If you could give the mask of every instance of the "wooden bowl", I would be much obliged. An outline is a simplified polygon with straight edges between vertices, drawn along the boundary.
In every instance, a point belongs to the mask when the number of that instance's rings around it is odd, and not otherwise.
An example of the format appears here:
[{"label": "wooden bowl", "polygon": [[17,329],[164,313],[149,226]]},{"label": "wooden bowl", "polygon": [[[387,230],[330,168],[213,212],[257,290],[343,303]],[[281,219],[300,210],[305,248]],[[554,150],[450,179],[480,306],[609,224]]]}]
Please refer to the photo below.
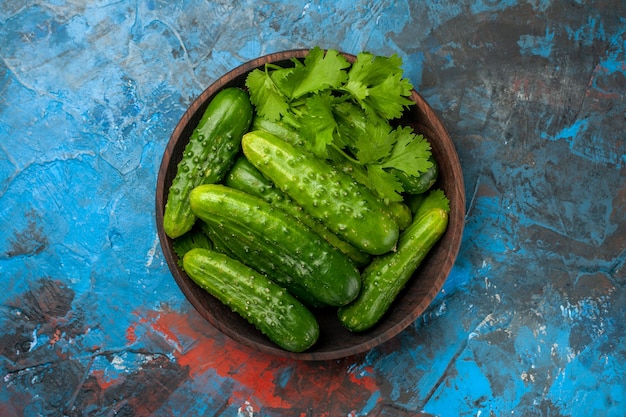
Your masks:
[{"label": "wooden bowl", "polygon": [[[426,102],[415,90],[411,94],[416,104],[406,111],[401,121],[426,137],[432,145],[432,151],[440,169],[438,181],[435,187],[443,189],[450,201],[451,207],[448,228],[444,235],[431,251],[379,324],[364,333],[353,333],[344,328],[337,319],[335,310],[316,312],[320,325],[320,337],[315,346],[303,353],[292,353],[279,348],[246,321],[196,285],[180,268],[170,238],[166,236],[162,226],[164,209],[168,191],[185,146],[212,97],[221,89],[232,86],[244,87],[245,78],[250,71],[270,62],[280,65],[289,65],[291,58],[303,58],[309,50],[292,50],[270,54],[250,61],[227,73],[212,84],[195,100],[184,114],[172,134],[163,156],[158,175],[156,194],[156,220],[161,246],[170,270],[183,293],[200,314],[222,333],[242,344],[268,354],[303,360],[332,360],[364,352],[394,337],[418,318],[426,309],[441,289],[454,263],[459,249],[463,231],[465,211],[465,198],[463,178],[459,160],[453,143],[441,121]],[[343,54],[351,63],[356,56]]]}]

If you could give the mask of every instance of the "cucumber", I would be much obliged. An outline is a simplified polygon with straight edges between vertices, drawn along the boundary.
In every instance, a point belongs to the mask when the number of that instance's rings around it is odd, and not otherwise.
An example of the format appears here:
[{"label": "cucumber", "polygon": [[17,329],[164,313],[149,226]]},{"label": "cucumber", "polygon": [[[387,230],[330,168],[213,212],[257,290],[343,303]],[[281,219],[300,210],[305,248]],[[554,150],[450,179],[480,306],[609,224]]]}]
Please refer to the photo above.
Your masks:
[{"label": "cucumber", "polygon": [[247,159],[280,189],[311,215],[343,239],[359,249],[372,255],[379,255],[392,250],[396,245],[399,234],[399,227],[382,202],[366,187],[353,180],[351,176],[335,168],[327,161],[315,157],[300,147],[296,147],[268,132],[257,130],[245,134],[242,139],[242,150]]},{"label": "cucumber", "polygon": [[412,220],[412,213],[408,205],[403,202],[390,202],[387,207],[393,217],[398,225],[400,231],[404,230],[411,224]]},{"label": "cucumber", "polygon": [[[195,188],[190,195],[191,208],[199,218],[213,227],[221,228],[226,233],[245,240],[251,253],[259,253],[273,261],[277,268],[281,268],[313,297],[320,302],[332,306],[339,306],[347,304],[357,296],[360,289],[360,274],[353,262],[314,232],[283,211],[275,208],[262,199],[231,188],[221,184],[205,184]],[[250,253],[242,255],[250,257]]]},{"label": "cucumber", "polygon": [[382,318],[430,250],[441,237],[446,229],[448,222],[448,213],[442,209],[437,207],[428,210],[414,220],[412,224],[400,235],[397,251],[375,258],[369,266],[362,272],[362,287],[359,296],[350,304],[338,309],[338,317],[343,326],[354,332],[362,332],[372,327]]},{"label": "cucumber", "polygon": [[347,256],[358,266],[364,266],[370,262],[371,256],[361,251],[339,237],[320,222],[311,216],[284,194],[243,156],[240,156],[236,161],[224,180],[225,185],[264,199],[273,206],[283,210],[306,225]]},{"label": "cucumber", "polygon": [[184,268],[188,276],[199,286],[247,320],[279,347],[292,352],[303,352],[315,344],[319,337],[319,325],[313,314],[301,303],[282,288],[261,274],[224,254],[201,248],[194,248],[186,253],[183,259]]},{"label": "cucumber", "polygon": [[438,165],[433,156],[431,155],[429,159],[428,159],[432,164],[428,170],[422,173],[417,177],[409,175],[403,171],[395,169],[389,171],[393,173],[403,186],[404,190],[407,194],[411,194],[416,195],[425,193],[427,191],[435,184],[438,177],[439,170]]},{"label": "cucumber", "polygon": [[241,261],[238,257],[229,247],[223,234],[219,233],[210,225],[203,221],[197,221],[196,224],[199,224],[203,232],[211,241],[213,246],[212,249],[217,252],[224,254],[234,259]]},{"label": "cucumber", "polygon": [[[341,158],[334,162],[335,166],[343,172],[349,175],[357,182],[370,189],[372,189],[367,173],[364,167],[346,159]],[[409,207],[402,201],[385,201],[384,204],[389,213],[396,221],[400,230],[404,230],[412,222],[412,216]]]},{"label": "cucumber", "polygon": [[[298,132],[290,126],[281,121],[271,121],[256,116],[250,130],[262,130],[270,133],[296,146],[301,146],[304,142]],[[338,155],[333,161],[333,164],[342,171],[350,175],[354,180],[371,189],[365,169],[361,166]],[[386,206],[390,213],[396,220],[400,230],[405,229],[411,222],[412,218],[408,206],[402,202],[387,202]],[[329,151],[334,152],[331,148]]]},{"label": "cucumber", "polygon": [[262,117],[257,116],[253,120],[250,130],[262,130],[270,133],[294,145],[301,145],[305,143],[297,130],[283,121],[271,121]]},{"label": "cucumber", "polygon": [[198,125],[194,130],[184,151],[182,158],[177,167],[177,172],[169,189],[163,219],[164,232],[172,239],[181,236],[192,228],[196,219],[191,210],[189,202],[189,194],[195,186],[205,183],[216,183],[222,180],[233,162],[235,157],[240,151],[240,143],[242,135],[249,129],[253,115],[253,110],[248,93],[241,89],[232,87],[224,89],[217,93],[208,105]]},{"label": "cucumber", "polygon": [[307,289],[291,276],[289,270],[276,263],[274,257],[268,257],[265,253],[269,248],[262,250],[251,245],[246,237],[240,235],[241,231],[233,224],[226,226],[224,222],[217,226],[203,222],[205,233],[211,238],[215,245],[215,250],[231,257],[254,269],[266,276],[277,284],[284,288],[291,294],[308,307],[317,308],[329,307],[310,294]]}]

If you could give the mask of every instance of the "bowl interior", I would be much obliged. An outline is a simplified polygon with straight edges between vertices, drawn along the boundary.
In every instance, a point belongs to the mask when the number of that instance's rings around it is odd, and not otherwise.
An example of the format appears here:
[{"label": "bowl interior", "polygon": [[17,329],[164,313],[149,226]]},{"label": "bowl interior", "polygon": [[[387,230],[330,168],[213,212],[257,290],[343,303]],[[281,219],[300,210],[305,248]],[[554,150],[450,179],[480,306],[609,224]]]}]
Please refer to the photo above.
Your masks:
[{"label": "bowl interior", "polygon": [[[172,134],[163,156],[157,180],[156,201],[156,217],[158,233],[165,258],[175,280],[188,300],[200,314],[222,333],[242,344],[260,351],[278,356],[306,360],[323,360],[336,359],[364,352],[395,336],[419,317],[426,309],[441,289],[453,265],[459,249],[463,230],[465,211],[465,196],[463,178],[459,160],[453,143],[441,121],[426,102],[416,91],[412,91],[412,99],[416,104],[404,113],[400,123],[410,126],[429,140],[440,169],[438,180],[434,187],[442,189],[449,199],[451,208],[448,227],[441,239],[430,252],[382,320],[374,327],[362,333],[353,333],[344,328],[338,320],[334,309],[314,311],[320,324],[320,337],[315,346],[303,353],[292,353],[279,348],[241,317],[196,285],[178,266],[171,239],[165,234],[162,225],[164,208],[169,187],[176,173],[176,169],[189,138],[213,96],[223,88],[234,86],[245,88],[245,78],[250,71],[269,62],[288,66],[290,58],[303,58],[309,50],[294,50],[272,54],[252,60],[229,72],[213,83],[195,100],[184,114]],[[349,61],[354,62],[354,55],[344,54]]]}]

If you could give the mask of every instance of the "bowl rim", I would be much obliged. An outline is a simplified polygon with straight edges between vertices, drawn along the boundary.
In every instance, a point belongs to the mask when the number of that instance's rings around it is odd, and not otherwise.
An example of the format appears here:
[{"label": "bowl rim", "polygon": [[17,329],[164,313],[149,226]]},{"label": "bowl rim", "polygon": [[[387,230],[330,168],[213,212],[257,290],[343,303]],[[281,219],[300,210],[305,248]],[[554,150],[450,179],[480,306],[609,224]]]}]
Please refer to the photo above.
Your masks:
[{"label": "bowl rim", "polygon": [[[173,152],[180,144],[181,133],[189,127],[190,120],[206,107],[210,98],[226,86],[253,70],[262,66],[267,62],[277,63],[294,59],[303,59],[311,49],[291,49],[263,55],[242,64],[223,74],[202,91],[191,103],[180,118],[171,134],[163,154],[158,173],[155,197],[157,230],[161,248],[170,272],[185,297],[200,315],[219,331],[236,342],[258,351],[275,356],[301,360],[334,360],[363,353],[395,337],[419,318],[433,301],[443,286],[453,267],[459,252],[463,234],[465,213],[465,192],[462,172],[460,168],[460,161],[453,142],[441,120],[424,98],[414,88],[411,92],[411,99],[416,103],[413,107],[428,115],[429,119],[445,137],[436,140],[445,142],[450,152],[446,157],[450,159],[452,166],[459,169],[454,184],[454,197],[448,196],[456,209],[450,211],[448,229],[453,225],[455,229],[453,245],[446,248],[445,267],[445,274],[437,281],[437,285],[430,287],[416,307],[406,316],[389,327],[380,334],[346,347],[325,351],[308,350],[300,353],[286,351],[273,344],[260,344],[241,336],[234,330],[216,318],[197,295],[187,289],[191,280],[178,265],[178,259],[173,250],[172,241],[165,233],[162,226],[163,214],[169,186],[166,182],[168,170],[173,160],[181,158]],[[353,63],[356,55],[339,52]]]}]

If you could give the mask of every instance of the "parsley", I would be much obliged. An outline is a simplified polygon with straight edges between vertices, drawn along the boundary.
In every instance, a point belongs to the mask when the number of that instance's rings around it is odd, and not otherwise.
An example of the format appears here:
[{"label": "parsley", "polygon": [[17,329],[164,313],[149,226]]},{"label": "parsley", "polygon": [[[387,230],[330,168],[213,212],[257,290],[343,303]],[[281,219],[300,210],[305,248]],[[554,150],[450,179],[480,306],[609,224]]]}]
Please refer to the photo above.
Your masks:
[{"label": "parsley", "polygon": [[279,120],[281,116],[286,114],[289,109],[289,104],[273,79],[268,72],[270,68],[266,68],[264,72],[259,69],[254,70],[247,76],[246,83],[251,93],[251,102],[255,105],[256,111],[258,115],[272,121]]},{"label": "parsley", "polygon": [[446,196],[443,190],[439,189],[429,191],[426,195],[422,195],[422,199],[415,211],[414,218],[418,217],[422,214],[430,209],[435,208],[440,208],[447,213],[450,211],[449,200]]},{"label": "parsley", "polygon": [[384,168],[396,168],[416,177],[425,172],[432,166],[432,162],[423,156],[430,156],[430,143],[424,139],[423,135],[415,135],[410,127],[398,127],[390,135],[394,144],[393,148],[382,164]]},{"label": "parsley", "polygon": [[358,101],[360,105],[370,113],[379,115],[386,119],[394,119],[400,117],[405,106],[409,106],[412,102],[407,98],[410,94],[413,85],[406,79],[402,78],[403,73],[401,68],[402,62],[400,57],[396,55],[388,57],[375,56],[369,53],[363,52],[357,54],[357,58],[348,75],[348,81],[343,88]]},{"label": "parsley", "polygon": [[209,238],[204,232],[200,226],[196,225],[191,230],[173,241],[173,248],[178,258],[178,264],[182,269],[182,260],[185,254],[191,249],[196,248],[212,249],[213,247],[212,241]]},{"label": "parsley", "polygon": [[305,147],[317,157],[328,159],[350,166],[350,171],[361,173],[360,179],[386,201],[402,201],[403,187],[392,171],[399,170],[416,177],[430,168],[430,143],[421,135],[416,135],[410,127],[393,127],[392,121],[400,117],[405,108],[413,104],[410,98],[412,86],[409,80],[403,78],[402,61],[399,56],[383,57],[364,52],[359,53],[352,66],[340,52],[314,47],[302,60],[292,59],[293,66],[286,68],[268,64],[264,68],[252,71],[245,81],[258,116],[273,122],[280,121],[297,131]]},{"label": "parsley", "polygon": [[330,49],[326,54],[317,46],[305,57],[303,65],[296,64],[293,70],[284,79],[283,86],[291,99],[296,99],[310,93],[314,93],[327,88],[339,88],[346,80],[348,76],[344,70],[351,65],[346,59],[336,51]]}]

